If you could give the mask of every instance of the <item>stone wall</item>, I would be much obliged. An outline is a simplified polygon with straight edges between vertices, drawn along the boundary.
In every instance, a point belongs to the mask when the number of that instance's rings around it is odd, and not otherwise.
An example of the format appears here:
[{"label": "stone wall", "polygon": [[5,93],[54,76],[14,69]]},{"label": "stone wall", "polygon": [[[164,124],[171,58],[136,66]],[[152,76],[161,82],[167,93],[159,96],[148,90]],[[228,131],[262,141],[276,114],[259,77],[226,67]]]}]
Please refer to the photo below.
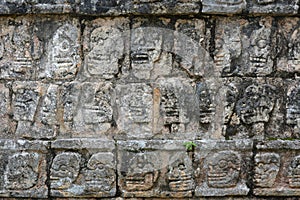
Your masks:
[{"label": "stone wall", "polygon": [[69,199],[172,199],[271,199],[286,198],[297,199],[300,195],[300,72],[300,25],[298,0],[1,0],[0,8],[0,198],[40,198],[59,199],[65,197]]}]

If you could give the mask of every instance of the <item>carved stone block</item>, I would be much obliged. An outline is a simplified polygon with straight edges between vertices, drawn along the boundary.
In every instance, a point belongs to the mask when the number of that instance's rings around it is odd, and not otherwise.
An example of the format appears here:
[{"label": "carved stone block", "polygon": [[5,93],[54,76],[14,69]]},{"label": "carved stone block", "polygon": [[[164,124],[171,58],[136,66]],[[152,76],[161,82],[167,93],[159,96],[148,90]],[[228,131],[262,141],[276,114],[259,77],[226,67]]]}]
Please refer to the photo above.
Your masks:
[{"label": "carved stone block", "polygon": [[9,116],[9,115],[11,111],[11,99],[10,92],[9,88],[5,85],[4,84],[0,84],[0,134],[2,138],[10,138],[12,137],[12,133],[14,133],[15,129],[15,124],[11,119]]},{"label": "carved stone block", "polygon": [[246,0],[202,0],[202,13],[215,14],[232,14],[241,13],[246,7]]},{"label": "carved stone block", "polygon": [[48,149],[48,143],[39,141],[11,140],[1,140],[0,143],[1,168],[0,189],[1,189],[0,196],[3,197],[19,197],[26,198],[24,197],[39,198],[47,198],[48,192],[48,188],[46,184],[47,176],[47,172],[46,157]]},{"label": "carved stone block", "polygon": [[111,79],[118,76],[120,72],[121,67],[129,68],[123,65],[129,64],[125,62],[126,58],[128,59],[129,54],[128,45],[130,32],[129,27],[129,18],[101,18],[86,23],[86,28],[84,32],[84,43],[83,47],[84,55],[84,67],[81,79],[82,78],[87,78],[90,80],[107,79]]},{"label": "carved stone block", "polygon": [[279,54],[277,62],[278,62],[277,66],[277,70],[281,72],[290,73],[300,72],[300,42],[299,38],[300,34],[300,21],[298,18],[294,18],[288,17],[289,18],[284,18],[278,21],[278,36],[280,39],[279,47],[281,52]]},{"label": "carved stone block", "polygon": [[77,3],[80,1],[68,0],[62,0],[58,1],[54,0],[50,0],[46,1],[42,0],[27,0],[27,1],[29,5],[28,6],[31,4],[31,12],[36,13],[48,14],[67,13],[73,13],[76,9]]},{"label": "carved stone block", "polygon": [[[53,26],[51,29],[51,37],[47,41],[45,49],[46,55],[42,60],[42,65],[39,66],[39,71],[38,78],[42,79],[46,79],[61,80],[68,79],[66,80],[74,79],[78,71],[80,64],[80,54],[79,50],[80,44],[80,31],[79,24],[77,20],[64,20],[64,23],[57,20],[52,20],[52,22],[48,22]],[[43,24],[47,23],[47,21],[40,22]]]},{"label": "carved stone block", "polygon": [[262,14],[266,14],[270,13],[279,15],[280,14],[297,14],[299,8],[298,1],[292,0],[253,0],[249,1],[249,13]]},{"label": "carved stone block", "polygon": [[272,141],[268,141],[260,142],[256,145],[257,150],[258,150],[254,160],[255,161],[254,176],[254,194],[258,196],[300,196],[299,165],[300,165],[299,158],[300,152],[299,145],[300,145],[299,141],[277,140]]},{"label": "carved stone block", "polygon": [[154,20],[143,18],[135,18],[133,21],[133,28],[131,31],[130,49],[131,49],[130,59],[131,65],[131,70],[127,71],[130,79],[133,75],[134,79],[143,80],[153,80],[161,76],[165,76],[170,74],[172,70],[172,58],[171,49],[173,45],[173,37],[174,39],[173,31],[167,28],[168,24],[170,24],[170,20],[166,18],[160,18],[154,21]]},{"label": "carved stone block", "polygon": [[189,80],[183,79],[177,79],[173,78],[165,79],[162,78],[157,80],[154,90],[153,95],[154,93],[153,116],[154,133],[164,133],[167,137],[171,132],[172,138],[182,137],[180,138],[186,138],[183,136],[189,132],[197,133],[198,128],[198,108],[197,99],[194,87],[190,84]]},{"label": "carved stone block", "polygon": [[289,85],[287,90],[286,107],[285,105],[286,111],[286,123],[290,130],[287,129],[288,131],[292,133],[293,136],[298,138],[300,133],[300,89],[300,85],[299,81],[288,81],[287,84]]},{"label": "carved stone block", "polygon": [[105,15],[109,14],[112,15],[116,15],[120,12],[122,12],[121,6],[122,8],[124,5],[123,1],[113,0],[84,0],[86,1],[82,1],[79,6],[79,11],[77,11],[77,12],[85,14],[96,15],[101,15],[101,14]]},{"label": "carved stone block", "polygon": [[16,133],[19,137],[28,138],[49,139],[54,137],[57,135],[58,127],[57,107],[58,101],[58,86],[50,84],[49,85],[43,84],[36,82],[15,82],[13,85],[13,94],[12,109],[14,114],[14,118],[17,122],[17,126]]},{"label": "carved stone block", "polygon": [[197,141],[195,151],[195,160],[194,165],[196,186],[195,193],[196,196],[246,196],[250,190],[247,185],[248,178],[248,173],[250,169],[252,154],[252,141],[248,140],[222,141],[212,140],[208,140],[206,141]]},{"label": "carved stone block", "polygon": [[79,137],[90,137],[95,136],[105,132],[111,128],[113,113],[113,91],[112,84],[107,82],[94,83],[90,82],[81,83],[77,82],[71,82],[64,84],[61,88],[60,105],[62,108],[63,125],[61,128],[61,132],[64,134],[68,133],[74,136]]},{"label": "carved stone block", "polygon": [[247,138],[252,137],[257,139],[272,138],[285,138],[290,137],[290,134],[282,134],[281,128],[284,128],[284,116],[285,104],[283,103],[284,99],[283,95],[285,90],[284,82],[281,78],[275,79],[268,79],[238,78],[225,78],[218,92],[218,98],[216,102],[216,114],[215,119],[219,119],[218,123],[223,125],[222,130],[222,134],[230,138]]},{"label": "carved stone block", "polygon": [[260,17],[247,20],[238,18],[221,19],[217,21],[217,36],[215,44],[216,50],[214,53],[214,59],[218,73],[222,76],[268,76],[275,72],[274,61],[275,58],[278,53],[276,35],[273,24],[275,20],[271,17]]},{"label": "carved stone block", "polygon": [[18,18],[1,20],[1,25],[3,28],[0,38],[0,70],[1,68],[0,77],[2,79],[7,79],[11,80],[15,79],[20,80],[31,80],[35,78],[35,74],[38,60],[41,56],[41,49],[42,47],[40,38],[39,38],[33,21],[34,20],[26,17],[16,17]]},{"label": "carved stone block", "polygon": [[116,95],[117,99],[116,100],[118,112],[117,121],[117,125],[119,129],[122,133],[125,133],[128,137],[133,138],[147,138],[152,136],[152,128],[153,106],[153,98],[152,89],[149,85],[142,83],[131,83],[133,84],[121,85],[117,85],[116,90]]},{"label": "carved stone block", "polygon": [[194,189],[194,184],[192,164],[191,158],[186,151],[183,145],[185,141],[179,140],[175,141],[171,140],[159,141],[150,140],[146,141],[138,140],[140,141],[133,140],[131,141],[118,141],[118,176],[119,178],[118,183],[122,192],[122,196],[126,198],[131,197],[161,197],[184,198],[191,197]]},{"label": "carved stone block", "polygon": [[63,139],[52,142],[51,147],[54,151],[55,155],[51,163],[50,172],[50,190],[51,188],[50,196],[55,197],[113,197],[116,192],[115,156],[114,152],[115,146],[114,141],[94,139]]},{"label": "carved stone block", "polygon": [[209,67],[213,68],[213,62],[207,50],[209,45],[208,39],[210,32],[208,28],[206,28],[205,19],[189,19],[191,20],[178,19],[175,24],[174,41],[174,51],[176,59],[180,68],[182,68],[180,71],[187,73],[186,75],[198,77],[196,76],[205,76]]}]

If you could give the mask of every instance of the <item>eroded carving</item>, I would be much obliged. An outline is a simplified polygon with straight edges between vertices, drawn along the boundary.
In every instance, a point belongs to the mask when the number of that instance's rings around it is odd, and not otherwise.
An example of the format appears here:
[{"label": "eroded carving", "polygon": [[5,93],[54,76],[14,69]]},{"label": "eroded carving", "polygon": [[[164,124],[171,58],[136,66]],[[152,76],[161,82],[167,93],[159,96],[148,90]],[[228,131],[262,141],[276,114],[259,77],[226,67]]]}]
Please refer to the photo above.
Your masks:
[{"label": "eroded carving", "polygon": [[293,188],[300,188],[300,156],[297,156],[292,159],[294,160],[292,160],[288,170],[288,176],[289,186]]},{"label": "eroded carving", "polygon": [[64,152],[55,156],[52,163],[50,171],[50,185],[51,189],[60,190],[64,190],[70,188],[78,176],[79,174],[81,158],[81,155],[77,153],[69,152]]},{"label": "eroded carving", "polygon": [[141,153],[142,154],[138,154],[133,158],[129,161],[129,168],[125,178],[125,189],[128,191],[145,191],[149,190],[153,188],[156,181],[157,181],[159,173],[158,168],[157,170],[152,162],[153,161],[157,160],[154,155],[145,154]]},{"label": "eroded carving", "polygon": [[208,88],[207,84],[203,82],[197,84],[196,91],[197,97],[198,95],[199,109],[200,123],[210,123],[212,119],[212,117],[215,111],[215,106],[213,101],[214,101],[212,94],[212,91]]},{"label": "eroded carving", "polygon": [[195,185],[194,183],[192,171],[191,166],[187,166],[187,163],[182,160],[177,160],[173,163],[172,163],[168,170],[167,177],[169,184],[170,191],[178,192],[183,191],[191,191],[193,190]]},{"label": "eroded carving", "polygon": [[256,186],[269,188],[273,186],[275,182],[277,175],[279,171],[280,163],[280,158],[278,154],[274,153],[260,153],[255,156],[254,161],[255,159],[255,164],[254,173],[255,171],[254,178],[254,182]]},{"label": "eroded carving", "polygon": [[160,58],[162,51],[163,37],[161,33],[150,29],[137,28],[132,32],[131,47],[132,52],[131,55],[131,64],[133,73],[137,78],[142,79],[149,79],[151,75],[151,71],[153,70],[155,62],[157,62]]},{"label": "eroded carving", "polygon": [[110,191],[113,187],[114,182],[115,184],[114,159],[114,155],[111,153],[97,153],[92,155],[87,164],[87,168],[84,172],[85,184],[85,191],[90,192],[105,192]]},{"label": "eroded carving", "polygon": [[25,190],[31,188],[37,184],[38,177],[39,161],[39,155],[36,153],[28,153],[24,152],[22,153],[17,153],[9,157],[7,165],[4,174],[5,188],[11,190]]},{"label": "eroded carving", "polygon": [[70,24],[65,24],[56,30],[49,45],[48,50],[48,54],[47,63],[45,68],[43,72],[39,76],[42,78],[65,79],[69,79],[74,77],[77,72],[78,68],[78,58],[79,60],[78,49],[79,46],[78,41],[78,29],[74,26]]},{"label": "eroded carving", "polygon": [[90,76],[99,76],[105,78],[113,78],[119,71],[119,60],[123,57],[124,51],[124,43],[123,38],[120,31],[115,28],[108,27],[102,26],[104,27],[99,27],[93,30],[90,35],[90,49],[85,58],[85,67]]},{"label": "eroded carving", "polygon": [[287,62],[288,68],[293,70],[298,71],[300,70],[300,28],[298,28],[292,33],[288,46],[288,57],[287,55],[288,60]]},{"label": "eroded carving", "polygon": [[243,122],[246,124],[261,123],[259,122],[265,123],[269,121],[270,117],[270,115],[274,107],[276,98],[275,92],[276,90],[274,86],[268,85],[260,85],[252,84],[246,88],[241,99],[238,100],[236,108],[238,114]]},{"label": "eroded carving", "polygon": [[256,74],[260,76],[264,76],[269,74],[273,72],[273,68],[272,47],[272,32],[271,28],[272,24],[272,20],[270,19],[265,19],[267,20],[262,19],[259,23],[261,27],[257,30],[253,31],[250,37],[249,62],[250,61],[249,73],[254,74]]},{"label": "eroded carving", "polygon": [[40,97],[40,91],[37,85],[35,84],[26,84],[20,83],[14,85],[13,90],[14,94],[13,95],[13,103],[14,119],[18,121],[34,121],[34,118],[37,108]]},{"label": "eroded carving", "polygon": [[233,151],[222,151],[217,153],[216,153],[209,158],[208,157],[207,166],[208,164],[207,180],[208,186],[216,188],[226,188],[235,187],[237,184],[239,180],[241,165],[241,158],[239,154]]},{"label": "eroded carving", "polygon": [[178,98],[176,94],[175,89],[171,86],[165,85],[161,92],[162,93],[161,104],[162,110],[164,114],[164,125],[170,126],[171,128],[171,132],[177,132],[179,128],[180,119],[179,121],[180,113],[180,111]]},{"label": "eroded carving", "polygon": [[293,125],[294,127],[299,129],[300,127],[300,87],[299,85],[295,87],[292,87],[288,92],[287,104],[286,106],[287,110],[286,119],[287,119],[286,123],[290,125]]},{"label": "eroded carving", "polygon": [[262,4],[262,5],[274,3],[276,0],[256,0],[258,4]]}]

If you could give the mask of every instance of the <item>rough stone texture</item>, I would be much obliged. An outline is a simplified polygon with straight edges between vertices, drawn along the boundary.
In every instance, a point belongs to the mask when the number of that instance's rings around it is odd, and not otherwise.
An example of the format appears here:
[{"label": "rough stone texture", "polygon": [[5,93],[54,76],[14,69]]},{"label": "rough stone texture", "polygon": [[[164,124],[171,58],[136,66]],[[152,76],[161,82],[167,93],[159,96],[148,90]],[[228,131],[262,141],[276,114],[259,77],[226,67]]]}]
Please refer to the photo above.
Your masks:
[{"label": "rough stone texture", "polygon": [[118,175],[119,179],[118,181],[123,197],[169,197],[184,198],[191,197],[195,186],[193,177],[192,160],[190,156],[185,150],[183,144],[186,141],[173,141],[167,140],[163,141],[157,140],[140,141],[136,140],[128,141],[118,141],[117,145],[118,147]]},{"label": "rough stone texture", "polygon": [[40,141],[12,140],[0,140],[1,170],[1,178],[0,184],[1,190],[0,197],[16,197],[47,198],[48,194],[48,188],[46,184],[47,178],[47,154],[49,147],[49,143]]},{"label": "rough stone texture", "polygon": [[94,139],[63,139],[52,142],[51,147],[54,151],[54,157],[51,162],[50,173],[50,195],[54,197],[108,197],[116,195],[116,182],[115,165],[116,161],[115,150],[115,145],[113,141]]},{"label": "rough stone texture", "polygon": [[299,196],[299,168],[298,170],[299,162],[299,141],[288,141],[278,140],[276,141],[261,142],[256,145],[258,153],[255,157],[255,169],[254,180],[255,184],[254,193],[255,195],[266,196]]},{"label": "rough stone texture", "polygon": [[294,0],[0,0],[0,199],[46,198],[55,199],[98,199],[131,200],[154,199],[298,199],[300,195],[299,167],[300,159],[300,57],[299,0]]},{"label": "rough stone texture", "polygon": [[252,141],[250,140],[221,141],[210,140],[206,140],[202,141],[197,141],[195,151],[194,169],[196,186],[195,193],[196,196],[246,196],[250,190],[248,187],[249,174],[252,155]]}]

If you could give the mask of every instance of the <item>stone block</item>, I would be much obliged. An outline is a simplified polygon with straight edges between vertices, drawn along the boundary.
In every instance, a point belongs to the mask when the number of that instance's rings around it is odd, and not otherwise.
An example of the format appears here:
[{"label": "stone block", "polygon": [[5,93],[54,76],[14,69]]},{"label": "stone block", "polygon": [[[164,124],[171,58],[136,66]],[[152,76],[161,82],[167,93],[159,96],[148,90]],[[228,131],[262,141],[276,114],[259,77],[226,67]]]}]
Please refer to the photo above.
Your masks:
[{"label": "stone block", "polygon": [[199,110],[197,98],[197,95],[195,95],[195,88],[188,79],[172,78],[159,78],[154,85],[153,94],[153,131],[155,135],[163,135],[160,137],[176,139],[178,138],[182,139],[186,139],[191,137],[191,135],[196,135],[199,129],[199,119],[198,115]]},{"label": "stone block", "polygon": [[263,141],[256,144],[257,152],[254,158],[254,194],[258,196],[300,196],[299,165],[299,155],[300,151],[299,146],[299,141],[279,140],[272,141]]},{"label": "stone block", "polygon": [[113,88],[111,83],[107,82],[86,82],[82,83],[78,82],[70,82],[62,85],[60,89],[60,105],[62,113],[62,121],[63,123],[60,130],[61,132],[61,137],[66,137],[64,136],[71,135],[77,137],[97,137],[101,134],[106,133],[111,127],[113,118],[114,92]]},{"label": "stone block", "polygon": [[220,197],[227,196],[246,196],[251,188],[248,187],[249,181],[249,172],[251,171],[252,149],[252,140],[246,140],[223,141],[213,140],[203,140],[201,141],[196,141],[194,167],[196,187],[195,191],[195,195],[199,197],[204,196]]},{"label": "stone block", "polygon": [[262,14],[285,15],[294,15],[298,13],[299,6],[298,1],[299,0],[248,0],[249,9],[248,7],[248,9],[250,14]]},{"label": "stone block", "polygon": [[209,43],[209,39],[211,32],[210,28],[206,27],[206,19],[178,19],[175,24],[174,39],[174,50],[172,51],[175,55],[175,60],[178,64],[178,69],[174,67],[173,71],[179,75],[181,73],[186,76],[187,75],[191,77],[196,77],[211,76],[211,73],[207,73],[209,69],[213,69],[213,61],[210,55],[208,50],[210,45]]},{"label": "stone block", "polygon": [[202,13],[209,14],[237,14],[242,13],[242,11],[246,8],[246,4],[247,6],[246,0],[201,0],[202,4]]},{"label": "stone block", "polygon": [[298,18],[294,18],[289,17],[278,20],[278,37],[280,38],[278,46],[279,49],[280,47],[280,52],[278,57],[277,60],[278,64],[277,65],[277,71],[284,74],[288,74],[299,73],[300,71],[300,54],[299,56],[300,48],[300,43],[299,38],[300,30],[299,28],[300,22]]},{"label": "stone block", "polygon": [[216,36],[214,58],[216,66],[216,70],[220,76],[257,76],[255,77],[264,76],[269,76],[276,72],[275,66],[275,59],[278,54],[276,31],[273,25],[275,22],[274,18],[267,16],[269,17],[264,17],[248,18],[247,20],[238,18],[220,18],[216,23]]},{"label": "stone block", "polygon": [[83,34],[84,34],[83,39],[84,63],[83,70],[81,74],[80,78],[84,80],[87,79],[91,81],[95,81],[108,79],[112,79],[118,77],[121,72],[121,68],[129,68],[128,57],[129,59],[129,51],[128,47],[130,31],[129,22],[129,18],[118,17],[120,18],[101,18],[91,21],[86,21],[86,27]]},{"label": "stone block", "polygon": [[192,193],[194,189],[194,184],[192,164],[192,158],[186,151],[183,140],[138,140],[132,140],[128,141],[117,141],[118,155],[118,182],[123,198],[137,197],[136,198],[140,197],[183,198],[192,197]]},{"label": "stone block", "polygon": [[117,121],[117,125],[120,131],[121,132],[126,134],[130,138],[148,138],[153,136],[152,129],[153,102],[153,98],[152,87],[144,83],[131,83],[133,84],[119,85],[116,86],[116,101],[118,112]]},{"label": "stone block", "polygon": [[218,92],[217,109],[215,118],[220,120],[218,124],[223,126],[222,129],[222,134],[231,139],[244,138],[252,138],[261,140],[268,138],[286,138],[290,137],[290,134],[282,134],[281,130],[284,126],[284,112],[285,108],[284,99],[284,92],[286,88],[284,81],[280,78],[271,79],[237,78],[227,78],[223,80],[222,86]]},{"label": "stone block", "polygon": [[[38,28],[43,30],[44,29],[49,30],[48,35],[39,36],[45,41],[44,46],[44,56],[40,59],[40,63],[38,68],[37,79],[44,79],[60,81],[61,80],[73,80],[79,70],[81,64],[80,53],[80,26],[78,20],[74,19],[68,19],[45,19],[38,22],[37,25]],[[45,33],[39,33],[44,35]]]},{"label": "stone block", "polygon": [[59,126],[57,113],[58,105],[58,86],[53,84],[44,84],[37,82],[14,82],[12,86],[13,91],[12,98],[12,105],[13,119],[17,122],[16,135],[18,137],[26,138],[45,139],[51,139],[57,135],[58,127]]},{"label": "stone block", "polygon": [[132,80],[135,80],[140,82],[144,80],[154,80],[160,76],[168,76],[172,71],[173,60],[171,52],[173,47],[174,39],[174,31],[170,30],[170,28],[172,25],[170,19],[166,18],[151,18],[149,19],[141,17],[137,17],[132,20],[132,25],[130,42],[130,46],[131,52],[130,57],[131,69],[123,72],[125,78]]},{"label": "stone block", "polygon": [[47,198],[48,194],[48,188],[46,184],[47,178],[47,155],[49,147],[48,142],[37,141],[15,140],[1,140],[0,143],[1,168],[0,172],[1,176],[0,181],[0,196],[2,197],[43,198]]},{"label": "stone block", "polygon": [[54,157],[51,163],[50,172],[50,196],[55,197],[83,197],[87,198],[98,197],[113,197],[116,193],[116,176],[115,172],[116,168],[115,153],[115,142],[110,140],[90,139],[63,139],[52,142],[51,147],[54,152]]}]

